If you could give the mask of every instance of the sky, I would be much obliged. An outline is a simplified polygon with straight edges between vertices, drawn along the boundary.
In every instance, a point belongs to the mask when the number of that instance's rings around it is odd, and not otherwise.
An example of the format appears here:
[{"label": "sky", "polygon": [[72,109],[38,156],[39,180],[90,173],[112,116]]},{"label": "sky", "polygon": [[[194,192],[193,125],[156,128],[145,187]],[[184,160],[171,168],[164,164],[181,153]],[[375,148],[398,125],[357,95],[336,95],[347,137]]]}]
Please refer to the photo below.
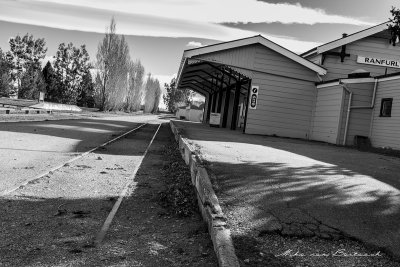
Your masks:
[{"label": "sky", "polygon": [[132,58],[141,60],[147,72],[158,78],[162,84],[171,80],[178,70],[183,50],[260,34],[269,39],[297,53],[304,52],[314,47],[341,37],[342,33],[353,33],[380,23],[387,21],[390,16],[389,11],[392,5],[400,8],[400,0],[292,0],[163,0],[0,0],[0,47],[4,51],[9,50],[8,39],[18,34],[23,35],[27,33],[33,34],[35,38],[45,38],[48,49],[48,59],[55,55],[58,45],[63,42],[71,42],[75,45],[85,44],[92,60],[96,57],[97,45],[103,37],[112,17],[117,21],[117,33],[126,35]]}]

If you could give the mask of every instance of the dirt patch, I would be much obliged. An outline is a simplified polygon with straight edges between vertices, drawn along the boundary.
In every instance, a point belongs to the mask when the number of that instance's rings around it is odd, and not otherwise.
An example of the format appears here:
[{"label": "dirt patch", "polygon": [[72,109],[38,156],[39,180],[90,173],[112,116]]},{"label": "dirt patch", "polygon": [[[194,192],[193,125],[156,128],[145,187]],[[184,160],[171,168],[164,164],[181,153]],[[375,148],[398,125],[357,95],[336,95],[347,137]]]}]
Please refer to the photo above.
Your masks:
[{"label": "dirt patch", "polygon": [[168,144],[163,152],[165,158],[170,159],[169,161],[164,164],[162,172],[166,183],[167,184],[166,189],[160,192],[158,200],[161,206],[165,207],[170,213],[185,217],[189,217],[198,214],[198,208],[193,186],[191,182],[190,171],[188,166],[181,163],[184,163],[181,157],[180,152],[177,148],[176,144]]}]

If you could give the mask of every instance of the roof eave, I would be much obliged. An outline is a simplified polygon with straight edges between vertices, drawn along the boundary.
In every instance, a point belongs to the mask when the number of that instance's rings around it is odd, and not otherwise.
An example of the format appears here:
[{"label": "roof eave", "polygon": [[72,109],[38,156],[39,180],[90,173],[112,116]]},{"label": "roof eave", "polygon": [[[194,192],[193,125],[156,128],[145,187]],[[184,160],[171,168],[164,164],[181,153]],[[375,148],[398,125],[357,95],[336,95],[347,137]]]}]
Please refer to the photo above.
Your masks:
[{"label": "roof eave", "polygon": [[180,66],[178,71],[176,83],[176,88],[179,88],[181,82],[182,74],[184,68],[187,62],[187,57],[185,57],[185,52],[182,58]]},{"label": "roof eave", "polygon": [[389,22],[384,22],[386,23],[379,24],[373,27],[351,34],[346,37],[333,41],[317,47],[317,53],[320,54],[336,48],[356,41],[378,33],[387,29],[387,23]]}]

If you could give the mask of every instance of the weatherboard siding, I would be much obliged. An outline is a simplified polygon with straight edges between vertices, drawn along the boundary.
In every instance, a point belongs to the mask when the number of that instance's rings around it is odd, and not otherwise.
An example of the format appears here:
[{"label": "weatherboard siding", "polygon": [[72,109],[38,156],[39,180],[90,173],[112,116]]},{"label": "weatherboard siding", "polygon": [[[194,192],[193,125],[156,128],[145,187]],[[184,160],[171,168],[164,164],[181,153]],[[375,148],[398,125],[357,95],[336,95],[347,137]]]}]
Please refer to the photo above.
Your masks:
[{"label": "weatherboard siding", "polygon": [[254,69],[252,85],[259,85],[259,91],[257,109],[249,109],[247,118],[246,133],[255,134],[275,135],[279,136],[308,139],[309,137],[312,113],[315,101],[316,91],[314,83],[317,79],[316,73],[294,61],[260,45],[256,45],[254,60]]},{"label": "weatherboard siding", "polygon": [[255,45],[254,64],[255,73],[258,71],[262,73],[266,73],[270,74],[281,75],[299,79],[313,81],[317,81],[317,76],[315,72],[292,60],[276,52],[261,45]]},{"label": "weatherboard siding", "polygon": [[[391,147],[389,148],[400,150],[400,79],[395,79],[397,80],[392,80],[379,82],[373,114],[371,132],[371,137],[370,135],[371,142],[374,147]],[[382,98],[393,98],[392,107],[391,117],[379,117]]]},{"label": "weatherboard siding", "polygon": [[290,78],[271,75],[255,72],[253,78],[252,85],[259,85],[259,92],[257,105],[257,109],[249,109],[247,118],[246,133],[253,134],[273,135],[297,138],[303,138],[308,139],[312,113],[315,100],[315,86],[313,82],[308,82]]},{"label": "weatherboard siding", "polygon": [[[324,81],[341,78],[347,78],[348,74],[356,70],[361,69],[371,73],[371,76],[375,76],[384,75],[386,71],[388,74],[396,72],[400,72],[400,68],[395,68],[357,63],[357,56],[370,57],[393,60],[400,60],[400,45],[392,46],[389,42],[388,38],[382,33],[367,37],[346,45],[346,53],[350,54],[350,57],[345,57],[344,62],[341,62],[340,56],[327,55],[322,66],[328,70],[328,73],[323,77]],[[307,58],[311,61],[317,61],[321,55],[313,56]],[[328,51],[331,52],[340,52],[342,47],[339,47]]]},{"label": "weatherboard siding", "polygon": [[340,120],[342,102],[343,100],[343,89],[341,85],[336,85],[331,87],[319,88],[317,93],[317,97],[313,119],[311,137],[312,140],[327,142],[333,144],[337,144]]},{"label": "weatherboard siding", "polygon": [[[251,79],[252,73],[251,68],[252,70],[254,66],[254,58],[255,50],[257,45],[248,45],[242,47],[234,48],[216,52],[196,56],[193,58],[198,58],[210,61],[214,61],[222,63],[227,65],[233,69],[245,75]],[[231,67],[234,66],[243,67],[243,69],[239,68]]]}]

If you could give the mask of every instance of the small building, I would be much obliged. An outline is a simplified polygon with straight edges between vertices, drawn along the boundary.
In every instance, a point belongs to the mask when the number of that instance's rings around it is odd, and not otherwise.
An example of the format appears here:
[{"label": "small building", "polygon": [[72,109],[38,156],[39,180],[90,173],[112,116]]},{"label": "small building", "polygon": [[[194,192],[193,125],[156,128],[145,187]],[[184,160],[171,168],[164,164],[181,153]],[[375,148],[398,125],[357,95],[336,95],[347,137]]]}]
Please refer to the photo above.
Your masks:
[{"label": "small building", "polygon": [[368,139],[373,146],[400,149],[400,91],[399,87],[400,75],[400,45],[394,46],[389,43],[390,35],[384,23],[350,35],[344,35],[339,39],[315,48],[300,55],[294,53],[268,40],[260,35],[252,37],[188,50],[184,51],[177,79],[177,88],[189,88],[205,96],[206,100],[203,122],[209,123],[211,114],[220,114],[220,128],[239,129],[248,134],[262,134],[315,140],[342,145],[352,145],[359,141]]},{"label": "small building", "polygon": [[192,104],[191,105],[183,106],[179,107],[177,110],[175,115],[177,119],[182,119],[191,121],[196,122],[201,122],[203,117],[203,111],[204,105],[197,106]]}]

